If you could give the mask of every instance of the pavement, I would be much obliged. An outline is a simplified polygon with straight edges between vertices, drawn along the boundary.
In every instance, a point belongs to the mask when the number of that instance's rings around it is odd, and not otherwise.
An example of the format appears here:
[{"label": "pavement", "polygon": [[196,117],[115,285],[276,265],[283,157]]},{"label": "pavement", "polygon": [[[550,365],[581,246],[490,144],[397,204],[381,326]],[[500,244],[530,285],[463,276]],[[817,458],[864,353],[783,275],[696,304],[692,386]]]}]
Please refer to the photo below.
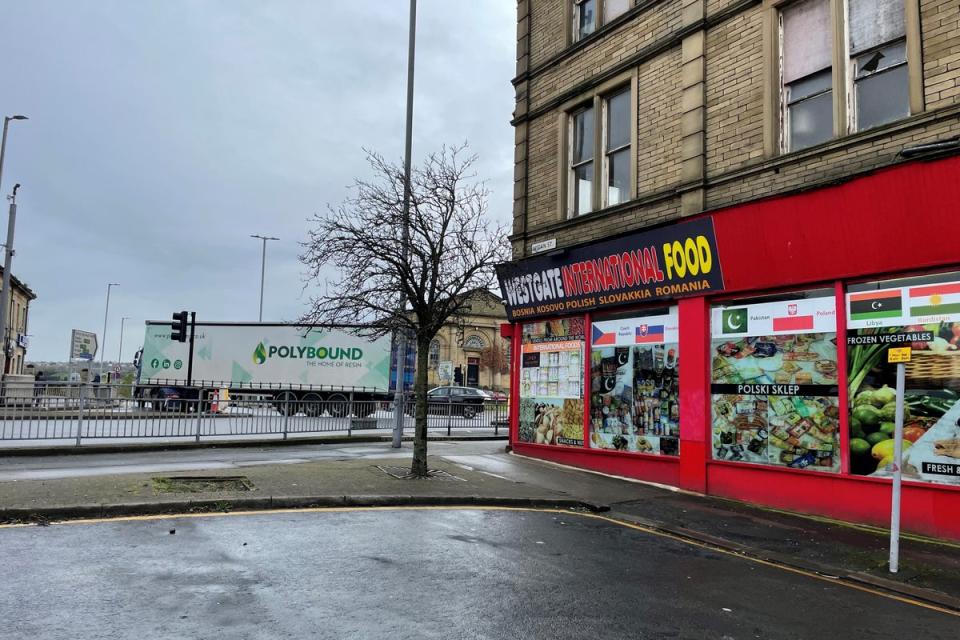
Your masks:
[{"label": "pavement", "polygon": [[834,637],[872,640],[878,637],[954,640],[960,616],[942,609],[811,574],[792,571],[591,514],[537,510],[400,508],[389,510],[327,510],[250,514],[213,514],[0,529],[0,562],[11,579],[0,581],[0,613],[5,637],[46,639],[217,638],[252,640],[285,638],[496,639],[530,638],[571,639],[639,638],[782,639]]},{"label": "pavement", "polygon": [[[787,513],[578,470],[506,453],[502,441],[430,442],[430,467],[446,473],[439,477],[423,480],[399,478],[386,473],[396,466],[401,476],[410,459],[409,445],[398,451],[380,443],[248,447],[166,451],[0,458],[0,520],[16,523],[135,514],[254,510],[315,506],[412,505],[543,506],[599,512],[648,531],[769,562],[777,566],[818,573],[844,584],[868,586],[960,612],[960,544],[905,534],[901,544],[901,570],[897,575],[886,572],[888,533],[882,529]],[[214,487],[206,478],[225,479],[228,487]],[[177,486],[184,479],[200,484],[193,487]]]}]

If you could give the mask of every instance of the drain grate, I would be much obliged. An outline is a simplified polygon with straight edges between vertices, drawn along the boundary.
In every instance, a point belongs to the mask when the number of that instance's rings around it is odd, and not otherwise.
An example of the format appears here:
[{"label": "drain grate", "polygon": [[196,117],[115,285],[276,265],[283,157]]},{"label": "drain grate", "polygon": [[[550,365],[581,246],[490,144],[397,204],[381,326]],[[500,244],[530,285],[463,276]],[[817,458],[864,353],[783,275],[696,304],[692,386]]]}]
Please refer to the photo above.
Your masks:
[{"label": "drain grate", "polygon": [[206,493],[251,491],[255,488],[246,476],[181,476],[177,477],[152,477],[154,491],[158,493]]},{"label": "drain grate", "polygon": [[[393,477],[399,479],[420,479],[410,473],[409,467],[393,466],[382,466],[378,465],[376,468]],[[446,471],[437,469],[432,469],[428,471],[428,476],[422,479],[446,481],[466,481],[466,479],[451,474]]]}]

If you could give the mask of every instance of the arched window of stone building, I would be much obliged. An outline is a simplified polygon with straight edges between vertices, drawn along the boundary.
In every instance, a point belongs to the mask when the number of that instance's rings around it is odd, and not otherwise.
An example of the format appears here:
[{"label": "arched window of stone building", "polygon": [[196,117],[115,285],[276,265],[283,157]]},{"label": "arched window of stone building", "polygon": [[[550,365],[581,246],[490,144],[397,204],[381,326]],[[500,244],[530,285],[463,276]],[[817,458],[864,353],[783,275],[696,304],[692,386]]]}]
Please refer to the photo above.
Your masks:
[{"label": "arched window of stone building", "polygon": [[429,365],[431,368],[435,368],[439,365],[440,351],[440,341],[437,339],[432,339],[430,343],[428,353]]},{"label": "arched window of stone building", "polygon": [[464,341],[463,348],[465,350],[478,351],[482,351],[486,346],[484,341],[482,337],[478,335],[471,335]]}]

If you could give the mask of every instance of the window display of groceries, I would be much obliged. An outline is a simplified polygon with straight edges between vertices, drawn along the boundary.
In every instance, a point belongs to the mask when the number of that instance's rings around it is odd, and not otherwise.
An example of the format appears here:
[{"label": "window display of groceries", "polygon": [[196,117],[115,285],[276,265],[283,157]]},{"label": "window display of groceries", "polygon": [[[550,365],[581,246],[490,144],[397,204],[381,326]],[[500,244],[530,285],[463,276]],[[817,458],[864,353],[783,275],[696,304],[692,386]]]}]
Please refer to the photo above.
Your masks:
[{"label": "window display of groceries", "polygon": [[712,356],[711,379],[714,459],[740,461],[822,471],[839,471],[839,415],[835,298],[825,297],[766,303],[737,307],[715,307],[712,312]]},{"label": "window display of groceries", "polygon": [[559,399],[522,398],[520,402],[519,441],[536,444],[570,446],[583,446],[584,438],[584,409],[583,400],[570,398]]},{"label": "window display of groceries", "polygon": [[848,331],[848,382],[851,473],[889,478],[893,453],[896,412],[896,365],[886,362],[887,349],[892,345],[907,344],[913,347],[911,361],[905,365],[904,450],[903,475],[905,479],[960,485],[960,397],[960,354],[947,338],[960,331],[960,322],[943,322],[934,324],[894,326]]},{"label": "window display of groceries", "polygon": [[584,324],[583,317],[528,323],[523,324],[520,378],[519,440],[526,443],[568,446],[583,446],[584,436],[583,372]]},{"label": "window display of groceries", "polygon": [[674,307],[670,314],[594,322],[591,329],[593,344],[591,355],[591,425],[590,446],[594,448],[667,455],[679,455],[679,359],[677,314]]},{"label": "window display of groceries", "polygon": [[523,345],[523,354],[521,363],[520,384],[521,397],[552,398],[580,398],[582,394],[583,365],[582,360],[582,343],[577,341],[567,341],[552,343],[537,343]]}]

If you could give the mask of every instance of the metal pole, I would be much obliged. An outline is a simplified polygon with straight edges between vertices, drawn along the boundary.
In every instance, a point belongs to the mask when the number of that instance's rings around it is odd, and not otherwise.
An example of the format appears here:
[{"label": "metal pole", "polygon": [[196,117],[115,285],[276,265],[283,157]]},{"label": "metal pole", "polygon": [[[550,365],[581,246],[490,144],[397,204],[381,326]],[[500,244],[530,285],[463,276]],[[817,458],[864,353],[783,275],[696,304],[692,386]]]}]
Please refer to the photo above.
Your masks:
[{"label": "metal pole", "polygon": [[260,297],[259,304],[259,310],[258,321],[262,323],[263,302],[265,279],[265,268],[266,246],[266,239],[262,239],[262,254],[261,277]]},{"label": "metal pole", "polygon": [[120,343],[118,353],[118,364],[122,363],[122,350],[124,330],[124,324],[126,319],[129,319],[129,317],[121,317]]},{"label": "metal pole", "polygon": [[264,293],[266,246],[268,240],[278,240],[280,238],[263,236],[261,235],[253,234],[249,237],[260,239],[262,242],[262,253],[261,276],[260,298],[259,305],[259,321],[262,322]]},{"label": "metal pole", "polygon": [[903,423],[905,380],[905,363],[897,363],[896,398],[896,411],[894,441],[894,467],[892,493],[892,501],[890,535],[890,546],[889,569],[890,573],[898,573],[901,502],[902,468],[903,438]]},{"label": "metal pole", "polygon": [[12,258],[14,254],[13,245],[16,215],[16,196],[17,184],[14,188],[13,194],[10,198],[7,237],[5,248],[4,268],[2,280],[2,295],[0,295],[0,340],[2,340],[2,349],[0,349],[0,373],[6,374],[7,362],[7,351],[9,343],[8,334],[9,307],[12,295],[11,284]]},{"label": "metal pole", "polygon": [[108,283],[105,310],[104,322],[102,339],[103,343],[100,348],[100,362],[99,373],[102,383],[104,364],[104,359],[106,347],[107,326],[111,288],[114,286],[119,286],[119,283]]},{"label": "metal pole", "polygon": [[[404,191],[402,222],[402,262],[406,263],[409,253],[409,214],[411,190],[410,180],[411,172],[412,138],[415,58],[416,8],[416,0],[410,0],[406,111],[405,134]],[[402,405],[404,396],[403,383],[406,361],[407,346],[405,333],[401,333],[398,343],[397,384],[395,399],[395,422],[392,443],[392,448],[401,448],[404,418]],[[400,298],[400,313],[405,311],[405,297],[401,291]]]}]

